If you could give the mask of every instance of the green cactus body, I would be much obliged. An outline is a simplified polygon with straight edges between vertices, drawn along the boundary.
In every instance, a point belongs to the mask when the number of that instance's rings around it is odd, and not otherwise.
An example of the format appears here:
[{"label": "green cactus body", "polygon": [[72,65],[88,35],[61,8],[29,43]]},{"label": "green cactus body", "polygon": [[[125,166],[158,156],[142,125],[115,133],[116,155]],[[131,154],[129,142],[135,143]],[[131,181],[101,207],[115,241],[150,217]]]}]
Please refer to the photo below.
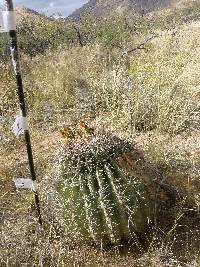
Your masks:
[{"label": "green cactus body", "polygon": [[83,194],[83,200],[86,213],[86,223],[88,224],[88,228],[91,236],[94,241],[99,241],[97,240],[105,239],[105,232],[106,234],[105,228],[105,224],[103,216],[102,211],[100,208],[99,201],[98,186],[97,188],[98,182],[97,184],[96,178],[90,170],[90,172],[85,167],[85,171],[84,175],[80,175],[79,180],[80,184],[80,188]]},{"label": "green cactus body", "polygon": [[[125,240],[129,239],[129,230],[127,220],[127,214],[125,213],[123,204],[117,196],[116,192],[113,187],[112,181],[110,178],[109,173],[107,170],[105,165],[100,167],[97,171],[97,175],[99,181],[100,187],[100,191],[102,195],[101,202],[101,204],[105,214],[107,215],[107,219],[109,228],[110,238],[114,241],[112,242],[117,242],[121,240]],[[100,175],[98,175],[99,171]]]},{"label": "green cactus body", "polygon": [[90,234],[86,222],[85,217],[86,219],[86,212],[83,200],[83,193],[81,189],[81,187],[78,181],[74,180],[67,179],[66,181],[70,181],[70,182],[61,186],[62,188],[62,194],[64,201],[64,206],[66,211],[68,211],[64,214],[66,215],[67,226],[70,232],[75,233],[81,236],[85,239],[89,239]]},{"label": "green cactus body", "polygon": [[148,218],[150,215],[149,206],[146,204],[150,204],[149,203],[147,195],[144,195],[145,193],[144,187],[142,183],[136,180],[136,184],[134,186],[130,184],[130,178],[125,175],[116,162],[112,160],[108,162],[106,166],[107,172],[108,172],[117,196],[120,200],[124,207],[126,211],[127,216],[128,214],[129,227],[138,232],[143,232],[146,224],[147,224]]},{"label": "green cactus body", "polygon": [[111,243],[115,244],[132,239],[133,234],[144,231],[146,226],[149,214],[148,200],[144,192],[143,185],[137,181],[134,185],[130,183],[130,178],[120,168],[117,161],[118,155],[124,152],[118,148],[125,146],[123,141],[118,141],[117,145],[109,140],[109,143],[105,137],[96,144],[89,144],[85,149],[84,146],[78,150],[65,148],[62,152],[62,157],[60,163],[60,168],[59,179],[61,182],[58,190],[61,194],[63,199],[66,216],[66,221],[68,228],[71,233],[79,233],[82,239],[105,244]]}]

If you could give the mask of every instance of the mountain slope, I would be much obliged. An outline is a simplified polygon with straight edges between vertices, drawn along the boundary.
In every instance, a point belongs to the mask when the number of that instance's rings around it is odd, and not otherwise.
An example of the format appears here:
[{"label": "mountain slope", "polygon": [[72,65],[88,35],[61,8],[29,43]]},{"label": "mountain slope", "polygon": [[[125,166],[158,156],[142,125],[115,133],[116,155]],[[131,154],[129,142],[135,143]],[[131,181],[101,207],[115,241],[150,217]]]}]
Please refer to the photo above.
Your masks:
[{"label": "mountain slope", "polygon": [[137,12],[146,13],[150,11],[156,10],[160,8],[167,7],[175,4],[181,0],[114,0],[116,1],[110,0],[90,0],[89,2],[84,5],[79,9],[78,9],[73,13],[69,16],[73,19],[78,19],[83,16],[88,14],[91,15],[95,17],[104,17],[108,15],[113,12],[115,12],[120,13],[126,11],[133,11]]},{"label": "mountain slope", "polygon": [[30,21],[38,21],[42,20],[43,21],[48,22],[53,19],[49,17],[44,15],[44,14],[39,13],[36,11],[23,6],[19,7],[16,7],[15,9],[16,19],[19,25],[23,20],[27,19],[25,20]]}]

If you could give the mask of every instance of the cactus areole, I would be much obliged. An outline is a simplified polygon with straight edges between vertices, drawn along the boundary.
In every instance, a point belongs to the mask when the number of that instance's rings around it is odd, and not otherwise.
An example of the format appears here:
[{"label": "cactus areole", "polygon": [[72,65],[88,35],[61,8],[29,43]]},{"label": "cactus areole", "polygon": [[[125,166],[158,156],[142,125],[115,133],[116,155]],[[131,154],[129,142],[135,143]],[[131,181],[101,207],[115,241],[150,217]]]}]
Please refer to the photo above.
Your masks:
[{"label": "cactus areole", "polygon": [[127,175],[120,167],[118,163],[118,158],[133,148],[129,143],[115,136],[107,134],[94,136],[86,142],[76,142],[72,144],[64,145],[60,148],[59,165],[59,181],[58,191],[61,197],[66,217],[66,221],[68,229],[73,235],[76,234],[84,240],[104,244],[119,244],[133,239],[137,233],[143,233],[147,224],[149,213],[149,204],[147,200],[143,184],[135,178]]}]

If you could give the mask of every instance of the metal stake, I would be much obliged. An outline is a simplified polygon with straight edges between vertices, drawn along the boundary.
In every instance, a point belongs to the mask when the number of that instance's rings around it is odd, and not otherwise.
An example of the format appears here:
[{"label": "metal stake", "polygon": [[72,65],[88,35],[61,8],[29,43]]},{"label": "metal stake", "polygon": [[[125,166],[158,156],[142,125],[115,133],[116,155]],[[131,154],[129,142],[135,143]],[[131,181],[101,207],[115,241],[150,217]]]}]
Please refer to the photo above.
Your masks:
[{"label": "metal stake", "polygon": [[[9,34],[11,39],[11,48],[10,46],[11,53],[11,57],[15,73],[16,78],[17,90],[19,101],[20,108],[22,115],[22,116],[26,118],[27,113],[26,111],[26,107],[24,94],[20,65],[18,48],[17,35],[16,30],[9,30]],[[38,220],[40,224],[41,225],[42,225],[42,221],[40,209],[40,203],[36,185],[36,175],[34,165],[31,143],[30,134],[28,129],[26,129],[25,131],[24,129],[24,134],[27,151],[31,178],[33,182],[33,188],[35,199],[36,208],[38,213]],[[5,0],[7,8],[7,11],[13,12],[14,11],[13,4],[12,0]]]}]

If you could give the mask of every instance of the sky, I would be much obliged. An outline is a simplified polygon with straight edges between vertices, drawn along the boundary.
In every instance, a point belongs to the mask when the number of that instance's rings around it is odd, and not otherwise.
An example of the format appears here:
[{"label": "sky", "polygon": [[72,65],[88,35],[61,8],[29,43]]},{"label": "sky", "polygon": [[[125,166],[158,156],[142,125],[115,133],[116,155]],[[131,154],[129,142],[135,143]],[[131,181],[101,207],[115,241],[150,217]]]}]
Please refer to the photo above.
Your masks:
[{"label": "sky", "polygon": [[[31,9],[33,9],[39,12],[46,13],[44,14],[51,15],[56,13],[60,13],[62,16],[66,16],[70,14],[78,8],[82,6],[84,4],[88,2],[88,0],[43,0],[13,0],[14,7],[15,6],[22,6],[22,5]],[[3,0],[0,0],[0,6],[2,6],[4,2]]]}]

